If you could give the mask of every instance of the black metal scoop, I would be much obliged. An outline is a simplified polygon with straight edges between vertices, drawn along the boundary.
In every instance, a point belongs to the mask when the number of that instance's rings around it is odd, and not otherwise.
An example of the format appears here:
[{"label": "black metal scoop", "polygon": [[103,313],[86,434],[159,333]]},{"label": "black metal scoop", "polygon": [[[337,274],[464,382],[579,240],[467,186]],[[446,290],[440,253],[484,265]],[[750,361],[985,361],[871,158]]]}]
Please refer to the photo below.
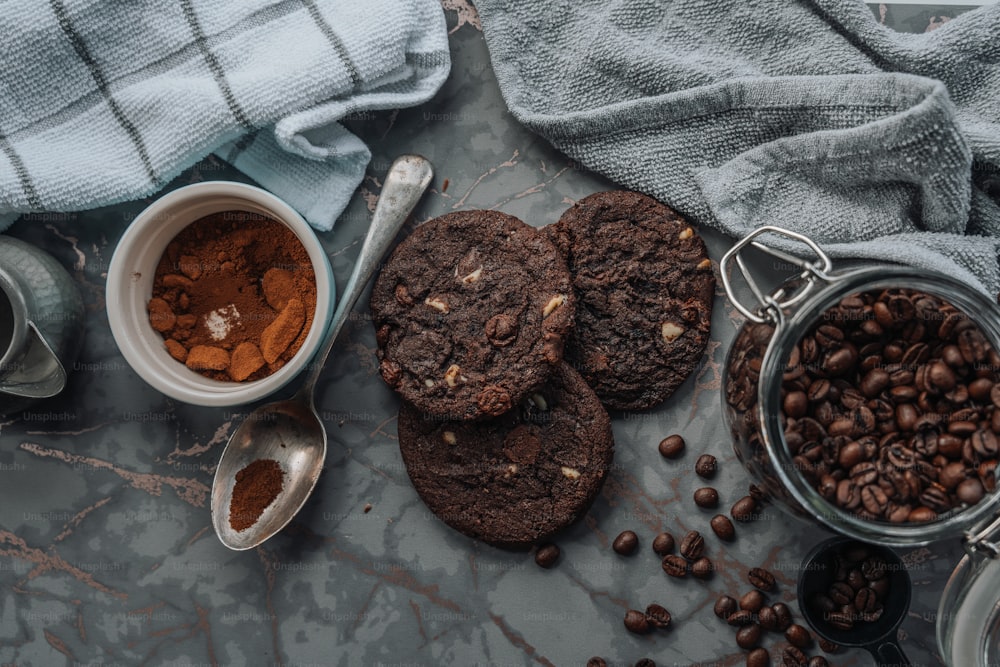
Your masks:
[{"label": "black metal scoop", "polygon": [[[911,598],[911,581],[905,566],[900,558],[889,548],[857,541],[849,538],[837,537],[825,541],[818,545],[804,559],[798,582],[798,599],[801,612],[817,635],[829,641],[846,647],[863,648],[871,653],[879,665],[896,667],[910,665],[896,639],[896,632],[907,613]],[[881,557],[885,564],[885,575],[888,579],[888,589],[882,602],[884,608],[877,620],[861,620],[856,618],[852,628],[835,627],[830,620],[836,621],[836,614],[817,608],[816,599],[818,595],[827,595],[832,584],[836,581],[838,569],[844,567],[838,563],[838,556],[853,548],[864,548],[873,556]]]}]

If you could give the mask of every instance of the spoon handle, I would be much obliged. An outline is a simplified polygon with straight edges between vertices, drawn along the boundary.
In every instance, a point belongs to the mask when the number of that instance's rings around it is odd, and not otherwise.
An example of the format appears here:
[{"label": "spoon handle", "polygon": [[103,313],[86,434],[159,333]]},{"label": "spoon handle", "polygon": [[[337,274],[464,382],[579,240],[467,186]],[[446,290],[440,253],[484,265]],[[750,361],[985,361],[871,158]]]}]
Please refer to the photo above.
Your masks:
[{"label": "spoon handle", "polygon": [[336,340],[352,309],[408,216],[422,196],[433,176],[432,164],[425,158],[418,155],[402,155],[395,160],[387,173],[367,234],[353,270],[338,304],[323,344],[309,367],[309,373],[300,391],[299,395],[311,395]]}]

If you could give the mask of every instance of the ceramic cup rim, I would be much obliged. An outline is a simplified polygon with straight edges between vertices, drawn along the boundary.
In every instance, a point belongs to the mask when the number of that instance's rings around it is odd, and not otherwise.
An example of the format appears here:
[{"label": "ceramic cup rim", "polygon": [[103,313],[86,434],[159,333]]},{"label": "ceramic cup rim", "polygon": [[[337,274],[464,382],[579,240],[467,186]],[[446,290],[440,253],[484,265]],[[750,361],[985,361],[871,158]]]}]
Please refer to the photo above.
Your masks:
[{"label": "ceramic cup rim", "polygon": [[[280,198],[258,187],[231,181],[209,181],[181,187],[161,197],[141,212],[128,227],[117,245],[109,265],[106,292],[106,309],[113,337],[126,361],[144,381],[165,395],[187,403],[208,406],[232,406],[252,402],[273,393],[297,376],[319,349],[327,329],[334,305],[335,285],[329,260],[314,231],[299,214]],[[316,279],[317,299],[313,324],[300,349],[282,368],[265,378],[247,382],[223,382],[204,377],[171,357],[164,346],[164,338],[149,325],[146,305],[152,293],[153,274],[166,246],[182,229],[201,217],[225,211],[247,211],[265,214],[283,224],[293,232],[307,251]]]}]

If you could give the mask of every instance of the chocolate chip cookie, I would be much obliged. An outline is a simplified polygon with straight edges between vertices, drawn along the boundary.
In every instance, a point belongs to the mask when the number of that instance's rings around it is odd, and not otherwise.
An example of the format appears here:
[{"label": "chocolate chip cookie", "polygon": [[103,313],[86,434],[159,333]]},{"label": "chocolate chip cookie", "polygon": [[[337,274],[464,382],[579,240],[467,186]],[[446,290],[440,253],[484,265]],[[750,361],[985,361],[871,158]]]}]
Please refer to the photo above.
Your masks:
[{"label": "chocolate chip cookie", "polygon": [[566,261],[543,233],[512,216],[493,211],[474,210],[451,213],[424,223],[397,247],[375,282],[371,298],[381,375],[387,384],[422,411],[449,420],[474,420],[502,415],[522,400],[530,389],[542,385],[562,358],[564,341],[572,326],[575,303]]},{"label": "chocolate chip cookie", "polygon": [[404,403],[398,419],[399,445],[410,479],[424,503],[445,523],[466,535],[506,549],[527,548],[573,522],[587,511],[605,479],[613,457],[614,445],[609,416],[592,390],[568,364],[561,363],[547,384],[533,391],[522,404],[499,418],[477,422],[454,422],[437,420]]},{"label": "chocolate chip cookie", "polygon": [[638,411],[655,405],[669,397],[697,365],[709,338],[715,280],[704,243],[682,216],[644,194],[627,191],[597,192],[577,202],[546,230],[567,259],[577,300],[576,326],[567,344],[566,359],[580,372],[608,408]]}]

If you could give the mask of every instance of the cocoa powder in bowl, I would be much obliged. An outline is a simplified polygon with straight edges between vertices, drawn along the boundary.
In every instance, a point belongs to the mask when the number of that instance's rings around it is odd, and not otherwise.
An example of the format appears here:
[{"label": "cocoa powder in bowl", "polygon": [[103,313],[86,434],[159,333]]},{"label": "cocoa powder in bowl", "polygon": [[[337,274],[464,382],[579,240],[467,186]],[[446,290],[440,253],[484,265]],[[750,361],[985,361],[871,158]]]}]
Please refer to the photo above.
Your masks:
[{"label": "cocoa powder in bowl", "polygon": [[156,269],[151,298],[148,305],[150,323],[163,337],[170,356],[202,375],[214,380],[244,382],[263,378],[277,371],[297,353],[309,332],[314,317],[317,294],[315,273],[305,247],[288,227],[268,216],[242,211],[224,211],[200,218],[181,231],[167,246]]}]

